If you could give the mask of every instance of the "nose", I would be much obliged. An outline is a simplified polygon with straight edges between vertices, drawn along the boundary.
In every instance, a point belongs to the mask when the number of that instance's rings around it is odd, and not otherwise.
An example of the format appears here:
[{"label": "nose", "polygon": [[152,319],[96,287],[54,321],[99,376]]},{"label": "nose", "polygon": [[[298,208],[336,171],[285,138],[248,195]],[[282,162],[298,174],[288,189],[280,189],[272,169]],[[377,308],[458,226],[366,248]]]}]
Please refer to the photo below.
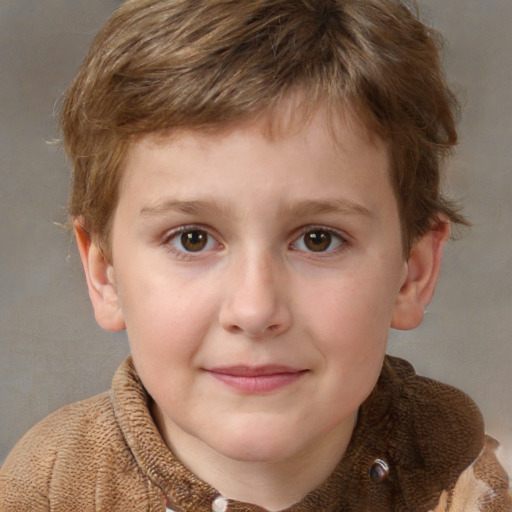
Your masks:
[{"label": "nose", "polygon": [[227,292],[221,307],[219,320],[222,328],[231,333],[242,333],[251,338],[263,338],[274,337],[286,331],[290,327],[291,321],[290,303],[286,300],[287,288],[283,269],[267,255],[260,255],[251,257],[244,257],[241,262],[232,268],[226,284]]}]

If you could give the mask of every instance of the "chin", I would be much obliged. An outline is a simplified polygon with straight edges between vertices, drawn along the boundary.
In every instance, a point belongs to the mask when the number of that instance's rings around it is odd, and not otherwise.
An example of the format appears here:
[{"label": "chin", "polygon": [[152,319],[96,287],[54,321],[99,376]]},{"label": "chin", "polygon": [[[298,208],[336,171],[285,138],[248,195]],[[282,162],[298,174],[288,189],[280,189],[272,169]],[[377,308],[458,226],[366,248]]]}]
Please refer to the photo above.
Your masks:
[{"label": "chin", "polygon": [[254,425],[252,428],[238,429],[232,431],[228,431],[222,439],[212,439],[209,445],[224,456],[237,461],[252,463],[262,463],[275,462],[288,459],[300,452],[302,448],[295,433],[290,432],[289,429],[282,429],[278,432],[274,429],[264,429]]},{"label": "chin", "polygon": [[247,443],[241,446],[237,446],[221,447],[221,452],[224,456],[236,461],[250,463],[267,463],[276,462],[287,459],[294,454],[294,450],[283,450],[282,446],[277,447],[271,446],[267,443],[265,444]]}]

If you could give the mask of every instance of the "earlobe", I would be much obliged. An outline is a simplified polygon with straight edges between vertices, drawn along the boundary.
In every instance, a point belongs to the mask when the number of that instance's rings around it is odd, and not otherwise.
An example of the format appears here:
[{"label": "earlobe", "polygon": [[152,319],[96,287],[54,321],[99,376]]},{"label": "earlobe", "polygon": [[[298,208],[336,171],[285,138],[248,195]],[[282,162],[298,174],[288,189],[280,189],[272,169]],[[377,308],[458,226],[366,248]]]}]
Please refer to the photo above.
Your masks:
[{"label": "earlobe", "polygon": [[85,273],[90,297],[98,324],[104,329],[112,331],[119,331],[125,329],[125,324],[118,296],[113,266],[106,260],[101,250],[77,219],[74,223],[74,230],[82,263]]},{"label": "earlobe", "polygon": [[405,278],[397,297],[390,327],[401,330],[409,330],[418,326],[423,319],[425,309],[432,299],[441,267],[443,249],[450,233],[450,225],[448,219],[440,218],[425,235],[414,244],[407,262],[407,270]]}]

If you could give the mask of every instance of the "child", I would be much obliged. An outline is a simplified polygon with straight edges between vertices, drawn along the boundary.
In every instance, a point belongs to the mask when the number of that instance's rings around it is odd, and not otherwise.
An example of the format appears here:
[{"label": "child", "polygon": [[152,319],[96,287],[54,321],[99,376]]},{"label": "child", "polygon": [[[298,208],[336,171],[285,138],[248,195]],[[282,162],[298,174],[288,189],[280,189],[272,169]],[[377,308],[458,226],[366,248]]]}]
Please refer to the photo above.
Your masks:
[{"label": "child", "polygon": [[450,225],[465,220],[440,191],[440,163],[457,142],[454,124],[455,99],[444,82],[434,35],[401,2],[391,0],[127,0],[99,34],[66,97],[60,114],[64,139],[75,168],[70,211],[97,321],[105,330],[127,330],[132,355],[116,372],[111,392],[62,409],[33,428],[11,453],[0,473],[0,510],[5,511],[291,511],[511,511],[507,477],[494,456],[495,441],[484,436],[481,415],[471,400],[458,390],[415,375],[408,362],[385,356],[388,328],[411,329],[418,325],[433,294]]}]

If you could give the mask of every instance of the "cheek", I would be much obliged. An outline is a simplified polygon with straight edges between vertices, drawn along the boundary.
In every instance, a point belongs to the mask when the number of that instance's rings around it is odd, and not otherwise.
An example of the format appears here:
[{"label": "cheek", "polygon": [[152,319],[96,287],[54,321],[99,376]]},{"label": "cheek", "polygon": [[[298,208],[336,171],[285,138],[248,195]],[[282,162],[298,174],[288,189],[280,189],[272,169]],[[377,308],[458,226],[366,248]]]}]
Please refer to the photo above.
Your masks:
[{"label": "cheek", "polygon": [[309,318],[310,337],[315,340],[318,349],[321,353],[331,379],[339,385],[338,379],[347,379],[341,384],[350,386],[355,392],[359,388],[371,389],[379,374],[386,348],[393,308],[396,285],[384,280],[377,274],[372,272],[358,278],[344,280],[340,279],[322,293],[308,299],[308,306],[301,311],[305,318]]},{"label": "cheek", "polygon": [[373,273],[368,273],[361,277],[333,281],[325,285],[322,293],[316,293],[311,289],[305,294],[307,299],[302,301],[306,306],[303,310],[303,314],[310,317],[317,327],[328,332],[338,332],[344,336],[357,335],[357,333],[386,332],[389,328],[396,292],[396,286],[383,280],[381,275]]},{"label": "cheek", "polygon": [[215,319],[216,311],[216,300],[208,290],[208,286],[192,286],[190,282],[181,282],[177,279],[172,279],[164,275],[156,275],[128,282],[119,291],[129,341],[134,357],[154,358],[158,364],[190,357],[204,338]]}]

